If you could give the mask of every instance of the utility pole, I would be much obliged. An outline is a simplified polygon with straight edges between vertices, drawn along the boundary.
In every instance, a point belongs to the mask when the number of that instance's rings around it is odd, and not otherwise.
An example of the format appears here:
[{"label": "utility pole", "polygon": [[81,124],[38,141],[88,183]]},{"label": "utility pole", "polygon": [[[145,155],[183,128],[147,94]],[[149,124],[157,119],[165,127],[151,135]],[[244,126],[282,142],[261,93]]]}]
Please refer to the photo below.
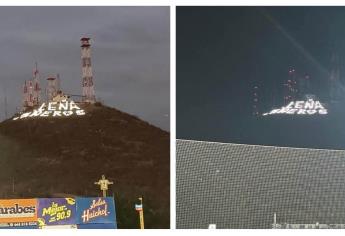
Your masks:
[{"label": "utility pole", "polygon": [[138,210],[139,215],[140,225],[140,229],[144,229],[144,220],[143,205],[143,200],[141,196],[140,198],[137,198],[140,200],[140,204],[138,205],[139,204],[135,204],[135,208],[137,212]]}]

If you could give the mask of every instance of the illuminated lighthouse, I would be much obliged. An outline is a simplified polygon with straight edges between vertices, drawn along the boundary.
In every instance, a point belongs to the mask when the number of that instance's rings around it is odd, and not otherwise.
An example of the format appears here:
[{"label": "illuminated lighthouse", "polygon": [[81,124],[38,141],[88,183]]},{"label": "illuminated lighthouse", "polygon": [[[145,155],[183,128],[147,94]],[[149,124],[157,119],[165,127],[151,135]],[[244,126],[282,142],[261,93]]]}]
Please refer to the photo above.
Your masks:
[{"label": "illuminated lighthouse", "polygon": [[82,88],[83,102],[93,103],[96,101],[95,98],[92,69],[91,60],[91,56],[90,41],[89,43],[90,38],[86,38],[85,37],[81,38],[81,50],[82,70]]}]

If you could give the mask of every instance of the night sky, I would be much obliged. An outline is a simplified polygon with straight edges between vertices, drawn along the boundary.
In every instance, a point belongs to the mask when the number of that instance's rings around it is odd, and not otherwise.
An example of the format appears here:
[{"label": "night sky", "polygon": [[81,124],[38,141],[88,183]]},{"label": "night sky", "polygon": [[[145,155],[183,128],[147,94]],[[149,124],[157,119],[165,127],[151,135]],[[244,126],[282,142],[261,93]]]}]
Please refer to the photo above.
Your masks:
[{"label": "night sky", "polygon": [[47,77],[60,74],[62,91],[68,94],[81,94],[81,80],[80,37],[85,36],[91,38],[92,62],[96,97],[107,105],[137,116],[142,119],[165,130],[170,130],[170,22],[169,7],[110,7],[0,7],[0,69],[1,73],[0,86],[0,119],[5,119],[5,111],[4,100],[7,95],[7,104],[8,116],[12,116],[16,110],[16,107],[20,108],[22,99],[21,92],[24,80],[31,79],[34,66],[37,60],[41,77],[42,87],[45,88]]},{"label": "night sky", "polygon": [[[288,70],[293,67],[300,75],[307,73],[311,76],[312,91],[323,103],[328,101],[329,92],[327,88],[332,56],[335,52],[340,57],[340,81],[344,79],[345,51],[345,7],[177,7],[177,14],[177,110],[177,138],[226,142],[302,147],[345,149],[345,137],[345,113],[341,110],[331,110],[329,116],[322,118],[309,118],[281,117],[270,120],[252,119],[252,86],[257,85],[261,90],[262,112],[270,111],[273,106],[283,106],[281,91],[282,83],[288,79]],[[300,133],[309,134],[304,136]]]}]

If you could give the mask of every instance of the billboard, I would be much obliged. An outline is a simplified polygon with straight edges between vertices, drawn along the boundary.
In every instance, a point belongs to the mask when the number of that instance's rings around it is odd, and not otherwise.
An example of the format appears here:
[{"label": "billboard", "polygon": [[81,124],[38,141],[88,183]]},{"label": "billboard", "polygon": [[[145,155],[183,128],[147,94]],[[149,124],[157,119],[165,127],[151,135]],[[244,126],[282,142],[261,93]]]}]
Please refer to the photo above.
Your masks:
[{"label": "billboard", "polygon": [[9,199],[7,200],[0,200],[0,227],[33,227],[37,225],[37,203],[36,199]]},{"label": "billboard", "polygon": [[85,111],[77,106],[75,102],[71,101],[63,100],[65,101],[56,102],[54,101],[47,104],[43,103],[42,104],[39,108],[29,112],[23,113],[19,116],[13,118],[13,120],[20,120],[25,118],[42,117],[68,117],[73,115],[74,116],[81,116],[85,115]]},{"label": "billboard", "polygon": [[116,229],[116,218],[114,198],[110,197],[97,197],[95,198],[76,198],[77,208],[77,224],[114,224]]},{"label": "billboard", "polygon": [[302,115],[313,115],[317,114],[324,115],[328,114],[327,109],[322,105],[320,101],[314,101],[314,100],[310,98],[306,101],[292,101],[286,106],[284,106],[278,109],[274,109],[267,113],[262,114],[263,116],[277,114],[286,114],[295,115],[293,114]]},{"label": "billboard", "polygon": [[103,229],[116,229],[117,227],[114,198],[110,197],[94,197],[92,198],[49,198],[27,199],[16,199],[0,200],[0,228],[3,229],[7,228],[28,229],[39,229],[52,228],[70,228],[74,229],[78,228]]},{"label": "billboard", "polygon": [[38,223],[40,227],[50,225],[72,225],[76,224],[76,203],[74,198],[39,198],[38,201]]}]

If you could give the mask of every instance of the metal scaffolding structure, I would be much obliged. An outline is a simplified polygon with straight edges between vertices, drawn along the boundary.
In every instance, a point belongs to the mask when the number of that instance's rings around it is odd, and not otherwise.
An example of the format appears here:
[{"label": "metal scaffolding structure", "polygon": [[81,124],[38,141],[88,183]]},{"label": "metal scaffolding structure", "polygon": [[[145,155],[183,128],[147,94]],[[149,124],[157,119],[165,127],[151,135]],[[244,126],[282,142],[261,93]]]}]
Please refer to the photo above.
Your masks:
[{"label": "metal scaffolding structure", "polygon": [[81,51],[82,71],[82,88],[83,102],[93,103],[96,101],[95,96],[93,78],[92,68],[91,61],[91,56],[90,41],[89,43],[90,38],[83,37],[82,39],[81,37]]}]

